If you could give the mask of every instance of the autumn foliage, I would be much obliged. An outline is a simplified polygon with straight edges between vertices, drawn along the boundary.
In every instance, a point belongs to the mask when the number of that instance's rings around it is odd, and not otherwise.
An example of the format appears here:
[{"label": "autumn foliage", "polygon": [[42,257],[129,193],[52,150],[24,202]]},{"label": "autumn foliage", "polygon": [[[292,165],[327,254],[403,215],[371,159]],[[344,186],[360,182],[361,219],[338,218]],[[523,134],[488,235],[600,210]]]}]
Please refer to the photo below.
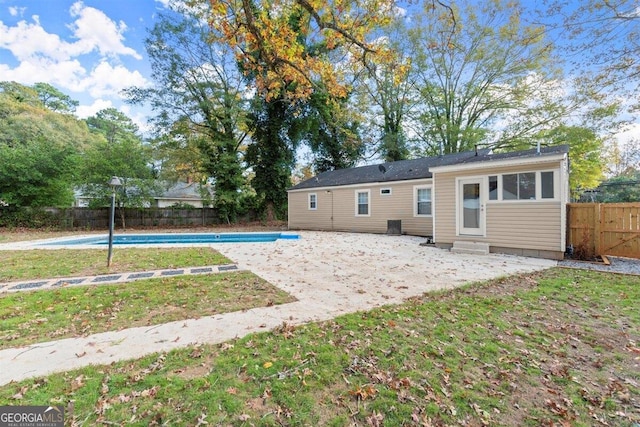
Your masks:
[{"label": "autumn foliage", "polygon": [[358,66],[371,56],[383,61],[390,53],[372,37],[373,30],[388,24],[393,16],[395,2],[391,0],[367,0],[363,1],[341,0],[334,1],[316,0],[209,0],[210,6],[209,22],[217,42],[227,43],[235,49],[236,56],[247,74],[251,74],[256,80],[257,89],[269,99],[285,90],[292,99],[307,99],[318,84],[329,89],[332,95],[339,98],[347,95],[348,85],[344,78],[345,72]]}]

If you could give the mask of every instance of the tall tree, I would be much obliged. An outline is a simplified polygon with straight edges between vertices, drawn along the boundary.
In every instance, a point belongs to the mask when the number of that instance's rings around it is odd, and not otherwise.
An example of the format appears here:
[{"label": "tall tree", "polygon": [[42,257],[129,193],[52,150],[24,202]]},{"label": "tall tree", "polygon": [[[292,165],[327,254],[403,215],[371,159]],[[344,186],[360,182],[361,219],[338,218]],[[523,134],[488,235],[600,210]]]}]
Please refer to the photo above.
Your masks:
[{"label": "tall tree", "polygon": [[504,147],[535,134],[542,129],[555,126],[566,115],[567,109],[558,98],[558,70],[554,68],[553,46],[545,37],[544,28],[524,25],[521,19],[523,10],[518,1],[492,0],[471,3],[463,1],[452,3],[453,14],[424,12],[417,19],[411,31],[411,39],[415,53],[413,71],[419,90],[421,112],[413,118],[415,132],[418,136],[418,151],[423,154],[450,153],[473,149],[474,145],[480,143],[496,147]]},{"label": "tall tree", "polygon": [[625,144],[624,148],[620,148],[620,145],[616,140],[607,146],[607,154],[609,163],[608,168],[608,175],[615,177],[627,174],[630,171],[640,171],[640,140],[636,139]]},{"label": "tall tree", "polygon": [[361,97],[361,105],[364,110],[363,116],[372,118],[367,121],[370,138],[373,142],[372,148],[377,156],[387,161],[394,161],[406,159],[410,156],[409,143],[405,129],[406,123],[406,117],[415,103],[414,84],[409,72],[411,65],[411,48],[407,42],[408,36],[404,21],[404,16],[400,15],[394,19],[393,24],[381,29],[381,43],[385,44],[391,51],[386,61],[365,61],[363,71],[355,81],[355,85]]},{"label": "tall tree", "polygon": [[286,190],[291,184],[291,172],[295,164],[295,149],[299,141],[301,128],[294,115],[292,105],[283,97],[266,99],[261,96],[256,96],[253,100],[249,123],[253,142],[247,147],[246,160],[249,166],[253,169],[254,175],[251,183],[256,192],[266,214],[267,220],[284,219],[286,214],[287,198]]},{"label": "tall tree", "polygon": [[61,113],[74,113],[79,104],[78,100],[74,100],[51,85],[49,83],[36,83],[33,87],[38,94],[38,97],[47,108],[53,111]]},{"label": "tall tree", "polygon": [[608,203],[628,203],[632,202],[637,203],[640,199],[640,170],[631,168],[626,170],[623,174],[605,180],[596,190],[592,201]]},{"label": "tall tree", "polygon": [[95,116],[92,116],[86,119],[87,124],[92,131],[105,137],[108,143],[112,144],[118,142],[130,141],[135,140],[140,141],[139,130],[137,125],[128,117],[120,111],[114,108],[107,108],[97,112]]},{"label": "tall tree", "polygon": [[604,172],[606,165],[606,160],[603,155],[604,141],[591,129],[583,127],[562,125],[555,128],[540,132],[535,138],[540,140],[543,145],[553,145],[568,144],[570,148],[570,175],[569,184],[571,193],[574,199],[578,199],[582,191],[596,188],[600,183],[604,177]]},{"label": "tall tree", "polygon": [[640,86],[640,39],[638,35],[638,27],[640,23],[637,0],[586,0],[579,2],[568,2],[560,0],[545,0],[538,11],[540,19],[550,33],[561,39],[567,61],[573,68],[572,72],[587,86],[589,91],[602,96],[611,95],[619,98],[622,93],[629,94],[629,106],[638,107],[639,101],[636,95]]},{"label": "tall tree", "polygon": [[145,41],[152,68],[153,88],[131,88],[126,92],[133,103],[149,103],[157,115],[153,121],[157,128],[159,147],[163,153],[169,155],[187,149],[192,153],[198,152],[201,156],[192,163],[201,167],[200,172],[207,178],[213,178],[215,189],[214,205],[223,219],[230,221],[235,219],[240,209],[238,193],[244,182],[241,160],[241,148],[246,135],[245,112],[246,104],[243,77],[238,70],[236,61],[228,46],[209,42],[216,37],[195,9],[183,8],[174,12],[161,15]]},{"label": "tall tree", "polygon": [[353,167],[356,163],[365,153],[366,147],[360,133],[361,124],[360,119],[349,106],[348,99],[335,100],[331,103],[327,92],[315,91],[306,102],[306,110],[302,118],[305,122],[305,131],[303,137],[307,142],[312,151],[314,159],[313,164],[316,173],[331,170]]},{"label": "tall tree", "polygon": [[100,137],[98,141],[86,149],[83,154],[83,160],[79,174],[83,179],[83,192],[93,198],[92,205],[101,206],[107,205],[111,192],[108,182],[112,176],[118,176],[124,185],[118,191],[118,202],[121,207],[142,207],[148,205],[159,188],[153,177],[152,159],[150,148],[144,144],[138,132],[138,128],[128,116],[113,108],[109,108],[100,111],[94,116],[88,118],[87,122],[92,132]]},{"label": "tall tree", "polygon": [[[258,90],[268,98],[281,96],[283,88],[287,88],[287,98],[305,99],[319,86],[330,91],[331,95],[340,98],[346,96],[349,90],[348,83],[345,79],[345,67],[358,66],[375,56],[378,61],[384,61],[389,51],[385,46],[378,43],[375,31],[381,26],[388,24],[396,12],[396,0],[342,0],[335,2],[320,0],[294,0],[290,1],[270,0],[207,0],[211,6],[209,22],[219,36],[217,40],[227,43],[233,48],[244,69],[256,73],[255,81]],[[309,41],[313,44],[323,44],[328,50],[327,54],[319,55],[304,54]],[[290,25],[291,21],[301,17],[308,21],[301,40],[299,31]],[[443,4],[438,0],[425,0],[434,8]],[[204,0],[190,0],[191,4],[199,4]]]},{"label": "tall tree", "polygon": [[0,87],[0,200],[12,206],[54,206],[58,207],[71,206],[73,202],[73,189],[77,176],[76,172],[79,164],[79,154],[84,148],[95,141],[84,122],[68,114],[60,114],[50,110],[39,100],[35,89],[12,82],[1,82]]}]

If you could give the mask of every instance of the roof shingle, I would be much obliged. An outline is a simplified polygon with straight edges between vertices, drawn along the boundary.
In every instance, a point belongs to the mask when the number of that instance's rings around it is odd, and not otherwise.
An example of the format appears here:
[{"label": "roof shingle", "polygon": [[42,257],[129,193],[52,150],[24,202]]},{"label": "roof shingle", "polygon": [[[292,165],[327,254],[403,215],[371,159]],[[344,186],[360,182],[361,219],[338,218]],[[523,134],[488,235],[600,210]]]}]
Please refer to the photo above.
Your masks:
[{"label": "roof shingle", "polygon": [[432,178],[431,167],[446,166],[460,164],[531,157],[541,155],[568,153],[568,145],[543,147],[537,155],[537,149],[493,154],[489,149],[451,154],[441,156],[399,161],[323,172],[292,187],[288,190],[299,190],[323,187],[330,187],[377,182],[388,182]]}]

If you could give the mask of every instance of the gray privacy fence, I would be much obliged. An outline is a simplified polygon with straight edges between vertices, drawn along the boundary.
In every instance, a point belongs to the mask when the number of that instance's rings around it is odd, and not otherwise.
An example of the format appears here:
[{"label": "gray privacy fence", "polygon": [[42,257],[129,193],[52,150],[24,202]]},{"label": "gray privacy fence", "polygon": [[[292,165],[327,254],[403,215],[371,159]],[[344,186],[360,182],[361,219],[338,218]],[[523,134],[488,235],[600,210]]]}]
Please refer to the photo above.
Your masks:
[{"label": "gray privacy fence", "polygon": [[[212,226],[224,223],[218,219],[216,209],[210,208],[179,209],[173,208],[116,208],[115,217],[115,227],[122,228],[122,214],[124,215],[125,228],[150,227]],[[26,220],[24,226],[53,226],[63,229],[86,229],[91,230],[108,229],[110,209],[105,207],[96,209],[73,207],[75,208],[48,208],[41,212],[20,212],[20,216]],[[258,219],[255,212],[250,212],[237,220],[241,223],[254,221]],[[34,224],[28,224],[28,216],[43,215],[47,217]]]}]

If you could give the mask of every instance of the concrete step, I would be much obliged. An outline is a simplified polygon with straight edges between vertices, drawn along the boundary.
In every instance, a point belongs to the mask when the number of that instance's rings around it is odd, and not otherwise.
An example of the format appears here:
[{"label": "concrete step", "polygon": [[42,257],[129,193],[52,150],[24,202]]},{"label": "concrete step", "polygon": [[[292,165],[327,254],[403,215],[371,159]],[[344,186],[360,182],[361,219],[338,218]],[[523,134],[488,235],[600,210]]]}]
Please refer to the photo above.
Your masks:
[{"label": "concrete step", "polygon": [[462,241],[454,241],[453,246],[450,252],[459,253],[473,254],[484,255],[488,255],[490,252],[490,245],[484,242]]}]

